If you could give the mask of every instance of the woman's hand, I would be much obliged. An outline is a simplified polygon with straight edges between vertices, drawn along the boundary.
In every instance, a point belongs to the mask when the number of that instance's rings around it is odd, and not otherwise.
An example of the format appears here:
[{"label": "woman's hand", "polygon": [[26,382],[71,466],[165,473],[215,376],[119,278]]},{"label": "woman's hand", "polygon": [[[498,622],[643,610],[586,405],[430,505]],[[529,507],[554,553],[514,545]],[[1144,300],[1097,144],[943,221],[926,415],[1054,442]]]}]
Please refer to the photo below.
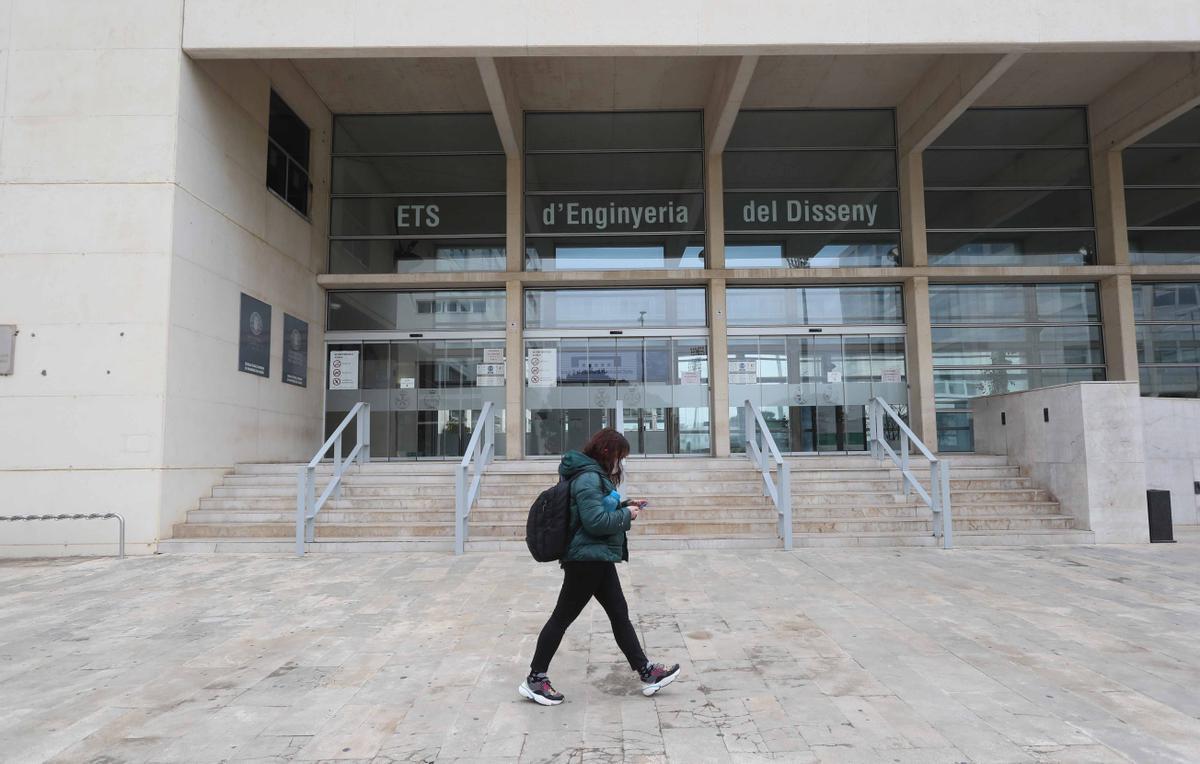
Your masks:
[{"label": "woman's hand", "polygon": [[644,509],[648,502],[644,500],[629,500],[627,506],[631,514],[631,520],[635,520],[640,512]]}]

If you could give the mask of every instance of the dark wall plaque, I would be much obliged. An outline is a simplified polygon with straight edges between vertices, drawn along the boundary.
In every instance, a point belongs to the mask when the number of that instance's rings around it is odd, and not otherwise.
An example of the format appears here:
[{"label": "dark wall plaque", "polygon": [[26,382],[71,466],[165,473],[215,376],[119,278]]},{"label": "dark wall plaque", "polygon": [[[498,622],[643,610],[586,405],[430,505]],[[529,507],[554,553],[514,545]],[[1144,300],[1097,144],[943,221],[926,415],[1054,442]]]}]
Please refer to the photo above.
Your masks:
[{"label": "dark wall plaque", "polygon": [[302,387],[307,387],[308,335],[308,323],[302,320],[285,313],[284,317],[283,382]]},{"label": "dark wall plaque", "polygon": [[240,309],[239,353],[238,366],[239,371],[269,378],[270,370],[271,306],[243,293],[241,296]]}]

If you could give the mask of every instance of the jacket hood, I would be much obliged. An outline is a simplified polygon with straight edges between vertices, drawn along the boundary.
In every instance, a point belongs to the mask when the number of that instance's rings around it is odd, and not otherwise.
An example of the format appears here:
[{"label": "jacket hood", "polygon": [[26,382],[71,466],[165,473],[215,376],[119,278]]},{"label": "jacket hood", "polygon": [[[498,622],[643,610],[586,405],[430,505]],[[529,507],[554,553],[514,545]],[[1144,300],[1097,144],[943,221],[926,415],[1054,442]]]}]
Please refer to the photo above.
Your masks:
[{"label": "jacket hood", "polygon": [[558,470],[560,477],[569,480],[584,472],[594,472],[606,478],[603,470],[597,462],[591,458],[578,451],[572,450],[564,454]]}]

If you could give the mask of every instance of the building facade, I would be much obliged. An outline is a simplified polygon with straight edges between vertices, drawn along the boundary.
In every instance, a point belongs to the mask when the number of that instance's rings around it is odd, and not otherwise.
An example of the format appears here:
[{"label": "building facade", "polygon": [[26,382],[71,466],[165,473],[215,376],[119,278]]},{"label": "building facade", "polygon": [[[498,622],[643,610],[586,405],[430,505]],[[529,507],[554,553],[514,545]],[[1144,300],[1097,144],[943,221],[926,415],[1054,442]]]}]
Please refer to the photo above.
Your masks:
[{"label": "building facade", "polygon": [[[722,456],[742,450],[742,403],[758,405],[784,452],[850,454],[866,448],[865,402],[878,395],[898,407],[928,445],[946,453],[973,450],[972,398],[1078,381],[1139,380],[1144,396],[1200,397],[1200,18],[1194,3],[1159,0],[1125,8],[1078,1],[981,6],[941,0],[910,8],[868,0],[821,8],[813,4],[609,3],[590,6],[469,2],[430,7],[356,1],[127,0],[108,4],[0,2],[0,322],[15,334],[0,384],[0,496],[11,513],[125,511],[133,549],[146,552],[236,462],[306,460],[357,401],[371,403],[373,459],[457,458],[488,401],[497,409],[497,453],[508,460],[556,455],[602,426],[620,424],[639,456]],[[102,530],[26,527],[0,541],[6,553],[104,550]]]}]

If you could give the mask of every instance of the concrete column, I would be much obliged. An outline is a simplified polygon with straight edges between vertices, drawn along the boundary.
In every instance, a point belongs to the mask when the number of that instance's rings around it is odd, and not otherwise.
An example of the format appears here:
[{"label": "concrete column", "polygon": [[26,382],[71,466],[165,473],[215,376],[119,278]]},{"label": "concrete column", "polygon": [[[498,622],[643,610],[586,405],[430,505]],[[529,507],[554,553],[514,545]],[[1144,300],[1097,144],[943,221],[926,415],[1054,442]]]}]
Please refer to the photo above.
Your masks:
[{"label": "concrete column", "polygon": [[1122,157],[1121,152],[1101,149],[1092,154],[1093,187],[1097,248],[1097,265],[1129,265],[1129,254]]},{"label": "concrete column", "polygon": [[506,163],[506,271],[513,273],[518,273],[524,270],[523,215],[523,160],[520,156],[515,157],[509,156]]},{"label": "concrete column", "polygon": [[906,325],[906,365],[909,390],[909,425],[931,451],[937,452],[936,417],[932,355],[932,334],[930,324],[929,283],[927,276],[907,278],[902,285]]},{"label": "concrete column", "polygon": [[523,398],[524,373],[523,332],[523,285],[517,278],[506,281],[506,324],[505,345],[506,375],[505,379],[506,459],[515,460],[524,458],[524,421]]},{"label": "concrete column", "polygon": [[1132,285],[1130,275],[1118,275],[1102,279],[1100,283],[1101,318],[1108,380],[1138,382],[1140,378],[1137,354]]},{"label": "concrete column", "polygon": [[[523,397],[524,374],[523,321],[523,286],[518,277],[511,277],[506,282],[506,386],[506,458],[512,460],[524,459],[524,420]],[[509,156],[506,162],[506,272],[519,275],[524,269],[523,193],[523,159],[519,156]]]},{"label": "concrete column", "polygon": [[718,270],[726,268],[725,253],[723,199],[723,154],[705,154],[706,180],[707,240],[706,244],[708,268]]},{"label": "concrete column", "polygon": [[923,170],[923,153],[919,151],[910,151],[899,158],[899,184],[901,223],[901,246],[902,264],[911,267],[923,267],[928,265],[925,214]]},{"label": "concrete column", "polygon": [[710,332],[709,349],[710,386],[712,397],[711,419],[713,444],[712,456],[725,457],[730,456],[729,408],[728,355],[726,303],[726,282],[724,278],[714,278],[709,281],[708,288]]}]

